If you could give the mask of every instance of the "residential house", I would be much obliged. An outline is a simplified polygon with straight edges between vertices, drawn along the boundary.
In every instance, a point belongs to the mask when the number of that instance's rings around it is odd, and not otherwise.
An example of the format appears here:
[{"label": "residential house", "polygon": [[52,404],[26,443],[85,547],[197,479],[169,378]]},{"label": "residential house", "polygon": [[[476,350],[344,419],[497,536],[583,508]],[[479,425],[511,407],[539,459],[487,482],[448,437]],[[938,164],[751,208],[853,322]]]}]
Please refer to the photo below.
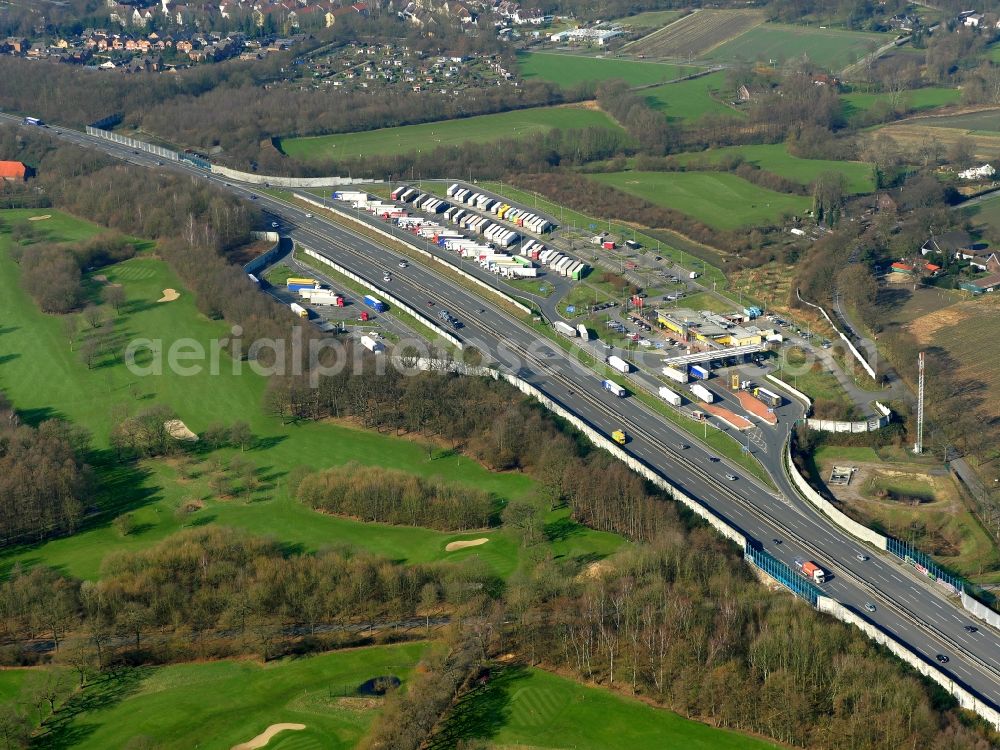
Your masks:
[{"label": "residential house", "polygon": [[971,27],[978,28],[984,19],[982,14],[974,12],[964,16],[963,24],[967,27]]},{"label": "residential house", "polygon": [[996,173],[996,169],[989,164],[985,164],[981,166],[967,169],[959,173],[959,178],[967,180],[971,180],[988,179],[994,177]]},{"label": "residential house", "polygon": [[0,180],[13,182],[18,181],[22,182],[27,180],[30,173],[30,167],[19,161],[0,161]]},{"label": "residential house", "polygon": [[958,250],[955,254],[955,258],[961,260],[967,260],[970,266],[982,271],[991,271],[1000,272],[1000,255],[997,251],[979,247],[971,247]]},{"label": "residential house", "polygon": [[960,288],[970,291],[976,294],[996,291],[1000,290],[1000,273],[994,273],[989,276],[976,280],[964,282],[960,284]]},{"label": "residential house", "polygon": [[945,257],[955,257],[958,251],[973,248],[970,236],[964,230],[952,230],[937,236],[932,235],[921,247],[921,254],[925,256],[931,253],[937,253]]}]

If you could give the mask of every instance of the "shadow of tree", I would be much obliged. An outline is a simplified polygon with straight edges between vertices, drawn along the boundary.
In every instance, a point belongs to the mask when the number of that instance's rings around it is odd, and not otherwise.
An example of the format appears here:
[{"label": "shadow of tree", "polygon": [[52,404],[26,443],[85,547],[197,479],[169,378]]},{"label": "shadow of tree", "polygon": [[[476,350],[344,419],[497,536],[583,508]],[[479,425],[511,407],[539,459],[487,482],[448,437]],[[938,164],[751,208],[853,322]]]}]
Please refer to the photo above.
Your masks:
[{"label": "shadow of tree", "polygon": [[528,670],[519,664],[492,668],[487,683],[479,685],[461,697],[453,708],[443,727],[429,747],[435,750],[443,750],[456,747],[462,740],[489,739],[495,737],[510,718],[512,697],[518,687],[518,683],[529,676]]}]

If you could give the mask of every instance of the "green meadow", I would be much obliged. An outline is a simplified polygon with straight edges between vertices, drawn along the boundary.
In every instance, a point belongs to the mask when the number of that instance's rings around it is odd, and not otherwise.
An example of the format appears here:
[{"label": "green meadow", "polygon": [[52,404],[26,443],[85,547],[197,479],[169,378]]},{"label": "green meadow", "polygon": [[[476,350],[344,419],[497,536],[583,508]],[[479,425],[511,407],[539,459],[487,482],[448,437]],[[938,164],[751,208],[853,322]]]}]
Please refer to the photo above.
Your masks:
[{"label": "green meadow", "polygon": [[554,129],[580,129],[590,127],[621,129],[611,118],[601,111],[571,105],[554,107],[538,107],[487,115],[351,133],[301,138],[282,139],[281,148],[287,155],[300,160],[357,158],[387,154],[426,151],[445,146],[456,146],[468,142],[489,142],[505,139],[530,137]]}]

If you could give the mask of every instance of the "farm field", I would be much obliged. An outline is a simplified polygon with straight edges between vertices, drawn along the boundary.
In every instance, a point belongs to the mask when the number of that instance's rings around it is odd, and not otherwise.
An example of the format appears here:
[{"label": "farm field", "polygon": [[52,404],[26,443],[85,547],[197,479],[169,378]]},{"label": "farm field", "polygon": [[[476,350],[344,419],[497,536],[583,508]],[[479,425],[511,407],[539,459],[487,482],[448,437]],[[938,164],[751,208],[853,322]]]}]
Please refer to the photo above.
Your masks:
[{"label": "farm field", "polygon": [[652,87],[641,92],[646,98],[650,106],[663,112],[672,120],[695,120],[707,114],[724,115],[743,118],[743,113],[728,106],[724,102],[732,98],[731,94],[725,91],[726,77],[725,72],[716,72],[693,79]]},{"label": "farm field", "polygon": [[957,365],[958,382],[966,381],[985,386],[980,405],[980,409],[984,416],[991,418],[1000,417],[1000,375],[995,364],[1000,360],[1000,341],[994,336],[982,336],[982,330],[993,330],[1000,322],[1000,298],[987,294],[976,299],[963,301],[913,319],[907,326],[921,344],[941,347]]},{"label": "farm field", "polygon": [[522,77],[529,79],[535,78],[553,82],[565,88],[589,81],[602,81],[612,79],[621,79],[633,86],[647,85],[676,79],[695,72],[696,67],[654,62],[645,62],[570,54],[543,52],[531,52],[518,54],[518,64]]},{"label": "farm field", "polygon": [[887,35],[767,23],[747,28],[739,35],[714,48],[705,57],[710,60],[722,62],[773,60],[778,63],[805,56],[812,62],[830,69],[841,69],[854,63],[866,54],[873,44],[882,45],[891,39]]},{"label": "farm field", "polygon": [[301,160],[360,157],[434,149],[438,147],[459,145],[468,142],[488,142],[508,138],[521,138],[555,129],[598,127],[620,129],[618,125],[603,112],[581,106],[559,106],[555,107],[539,107],[487,115],[360,132],[301,138],[281,139],[281,149],[290,156]]},{"label": "farm field", "polygon": [[953,128],[989,134],[1000,134],[1000,109],[992,109],[955,115],[928,118],[920,121],[932,127],[947,128]]},{"label": "farm field", "polygon": [[303,724],[304,730],[280,732],[266,747],[284,750],[349,750],[364,736],[383,699],[359,694],[356,689],[367,681],[380,676],[394,676],[405,682],[428,646],[425,642],[355,649],[261,664],[247,659],[116,670],[88,685],[77,697],[81,712],[68,711],[62,724],[57,723],[38,746],[50,748],[63,747],[85,750],[151,746],[129,744],[139,737],[150,738],[161,750],[225,750],[250,740],[275,723]]},{"label": "farm field", "polygon": [[[344,424],[322,423],[285,424],[260,409],[264,379],[248,370],[237,376],[225,365],[218,375],[134,377],[120,363],[104,362],[90,371],[71,351],[59,317],[43,315],[17,283],[17,266],[7,257],[10,235],[0,233],[0,330],[4,351],[17,353],[0,359],[0,385],[29,422],[59,415],[93,432],[102,493],[95,499],[103,514],[91,519],[77,535],[6,552],[0,556],[0,571],[19,561],[28,565],[46,561],[80,577],[97,578],[103,557],[114,550],[146,548],[188,524],[218,523],[281,539],[314,550],[332,544],[348,544],[389,556],[417,562],[478,556],[502,576],[516,567],[520,546],[502,529],[475,534],[492,538],[488,545],[452,553],[443,551],[447,542],[470,535],[363,523],[319,514],[290,498],[282,477],[296,465],[320,468],[352,462],[362,466],[377,465],[475,487],[507,500],[534,498],[534,482],[523,474],[490,472],[474,461],[417,439],[400,439]],[[137,403],[129,388],[135,383],[141,398],[133,411],[161,402],[174,407],[186,424],[198,433],[213,422],[248,421],[258,444],[244,453],[228,450],[199,454],[190,472],[183,472],[178,460],[147,461],[136,467],[114,465],[105,453],[114,405]],[[194,307],[193,300],[164,262],[150,257],[139,257],[101,270],[111,283],[121,283],[128,298],[117,327],[127,338],[169,335],[206,343],[229,332],[224,323],[206,320]],[[548,512],[553,552],[571,559],[606,556],[623,540],[578,526],[561,510]],[[255,467],[260,483],[255,492],[221,497],[211,484],[211,476],[235,454]],[[61,214],[58,219],[69,228],[62,236],[50,229],[52,239],[97,232],[97,227]],[[139,530],[125,538],[112,529],[111,520],[124,511],[134,512]],[[178,517],[176,507],[192,499],[204,507],[189,517]],[[155,304],[164,287],[180,290],[180,299],[171,303]],[[14,213],[0,212],[10,222]]]},{"label": "farm field", "polygon": [[[959,102],[961,98],[961,92],[955,88],[927,87],[908,91],[903,94],[903,101],[907,109],[914,111],[920,111],[941,107]],[[867,111],[879,101],[889,99],[885,94],[858,92],[841,95],[841,100],[844,105],[844,113],[849,118],[859,113]]]},{"label": "farm field", "polygon": [[1000,63],[1000,43],[994,43],[989,49],[987,53],[990,60],[996,63]]},{"label": "farm field", "polygon": [[724,43],[741,35],[764,21],[763,13],[753,10],[699,10],[678,21],[624,46],[623,51],[632,55],[643,55],[649,58],[695,59]]},{"label": "farm field", "polygon": [[811,198],[774,192],[759,187],[728,173],[706,172],[661,173],[656,172],[621,172],[591,175],[593,179],[641,197],[655,204],[687,214],[709,226],[720,229],[736,229],[745,225],[779,223],[784,215],[805,213],[811,206]]},{"label": "farm field", "polygon": [[949,127],[939,123],[931,124],[936,118],[918,118],[884,126],[872,132],[885,133],[904,149],[915,149],[930,141],[936,141],[946,150],[962,139],[969,139],[973,144],[975,158],[986,160],[993,159],[1000,150],[1000,130],[992,132],[967,130],[957,127]]},{"label": "farm field", "polygon": [[678,155],[677,159],[682,162],[709,160],[715,162],[727,157],[740,156],[747,162],[793,181],[807,185],[814,181],[822,172],[835,171],[842,173],[847,180],[847,190],[855,194],[871,192],[874,188],[874,180],[870,166],[864,163],[800,158],[789,154],[785,144],[735,146],[713,149],[702,152]]},{"label": "farm field", "polygon": [[449,750],[465,740],[483,740],[498,748],[573,748],[583,750],[777,750],[775,745],[756,738],[708,726],[600,688],[589,687],[542,670],[510,665],[497,669],[489,684],[470,693],[459,702],[432,745],[433,750]]},{"label": "farm field", "polygon": [[985,228],[988,234],[992,234],[1000,243],[1000,194],[997,194],[975,205],[967,212],[975,223]]}]

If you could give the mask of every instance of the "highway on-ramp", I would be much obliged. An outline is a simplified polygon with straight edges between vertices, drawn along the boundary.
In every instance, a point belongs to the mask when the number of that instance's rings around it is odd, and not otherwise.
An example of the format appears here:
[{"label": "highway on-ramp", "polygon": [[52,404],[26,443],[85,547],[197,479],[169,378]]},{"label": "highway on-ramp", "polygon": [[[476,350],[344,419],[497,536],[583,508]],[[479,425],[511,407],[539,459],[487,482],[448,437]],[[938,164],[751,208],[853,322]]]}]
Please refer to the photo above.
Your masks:
[{"label": "highway on-ramp", "polygon": [[[781,493],[745,475],[634,398],[619,399],[601,388],[599,377],[574,361],[567,352],[493,305],[489,293],[476,294],[418,262],[399,270],[399,254],[319,216],[305,216],[309,210],[275,198],[253,186],[212,178],[218,186],[246,197],[254,194],[256,203],[280,219],[282,233],[386,289],[415,309],[434,312],[445,307],[465,324],[458,335],[604,433],[623,428],[631,438],[625,449],[688,495],[694,497],[771,554],[789,564],[797,557],[815,560],[833,575],[822,591],[892,635],[990,705],[1000,709],[1000,634],[975,621],[940,590],[921,579],[907,566],[856,541],[811,506],[795,496],[785,482],[776,477]],[[147,167],[161,166],[155,156],[67,129],[50,127],[47,131],[65,139]],[[164,162],[162,167],[189,173],[193,179],[206,179],[206,172],[184,162]],[[392,282],[381,282],[382,271],[391,271]],[[874,604],[875,612],[866,611],[865,604]],[[726,479],[726,473],[739,477],[734,481]],[[781,459],[769,455],[768,464]],[[939,654],[949,659],[939,663]]]}]

